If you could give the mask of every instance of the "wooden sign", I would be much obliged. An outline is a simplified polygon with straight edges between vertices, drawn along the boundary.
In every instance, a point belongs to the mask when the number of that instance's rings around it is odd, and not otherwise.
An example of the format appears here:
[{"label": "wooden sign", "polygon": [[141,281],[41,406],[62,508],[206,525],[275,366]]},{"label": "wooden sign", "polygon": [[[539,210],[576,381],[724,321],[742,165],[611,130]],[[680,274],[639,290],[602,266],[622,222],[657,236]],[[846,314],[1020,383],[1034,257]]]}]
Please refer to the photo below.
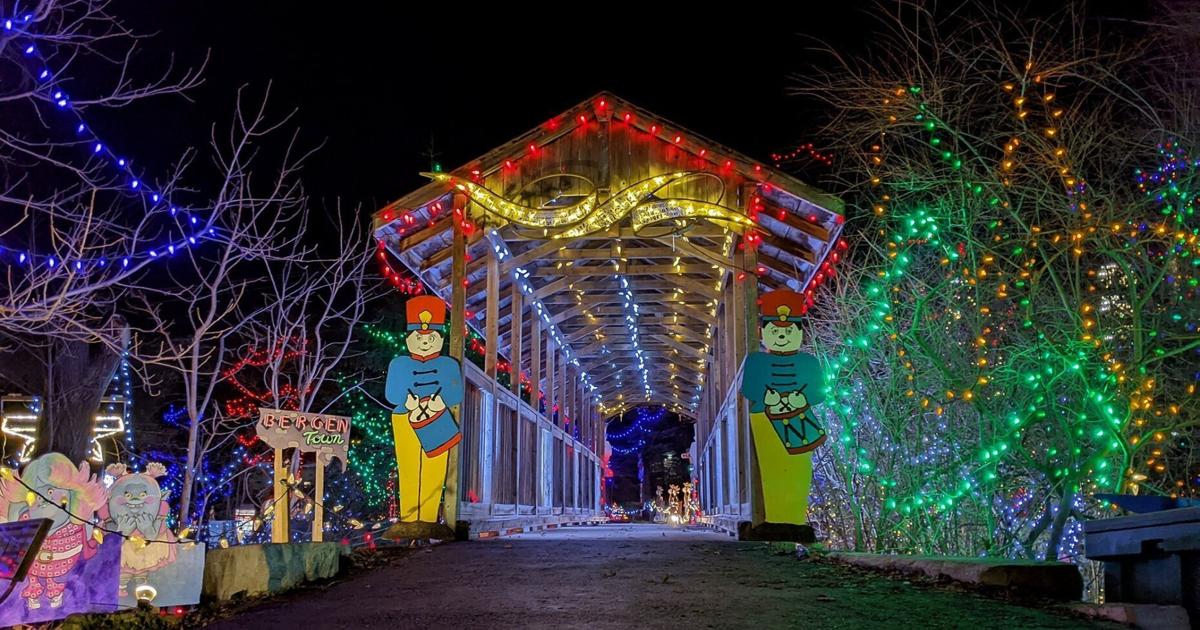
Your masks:
[{"label": "wooden sign", "polygon": [[753,451],[759,474],[764,522],[807,526],[808,497],[812,478],[812,451],[827,440],[826,432],[810,408],[824,400],[824,377],[819,359],[800,350],[804,337],[800,325],[806,299],[803,294],[787,290],[765,292],[759,301],[761,316],[760,339],[763,351],[749,353],[744,362],[741,394],[748,401]]},{"label": "wooden sign", "polygon": [[315,502],[312,529],[312,542],[323,541],[324,491],[324,466],[336,458],[341,458],[343,470],[348,459],[348,449],[350,434],[350,417],[260,408],[260,417],[256,427],[257,436],[274,449],[274,516],[272,524],[272,542],[281,543],[289,542],[290,503],[287,471],[283,464],[283,450],[297,448],[296,454],[308,452],[316,453],[314,492]]},{"label": "wooden sign", "polygon": [[257,436],[271,447],[279,450],[297,447],[302,452],[312,452],[320,454],[324,464],[328,464],[334,459],[340,459],[344,467],[348,457],[348,449],[350,434],[350,418],[325,414],[306,413],[273,409],[259,408],[260,417],[256,427]]}]

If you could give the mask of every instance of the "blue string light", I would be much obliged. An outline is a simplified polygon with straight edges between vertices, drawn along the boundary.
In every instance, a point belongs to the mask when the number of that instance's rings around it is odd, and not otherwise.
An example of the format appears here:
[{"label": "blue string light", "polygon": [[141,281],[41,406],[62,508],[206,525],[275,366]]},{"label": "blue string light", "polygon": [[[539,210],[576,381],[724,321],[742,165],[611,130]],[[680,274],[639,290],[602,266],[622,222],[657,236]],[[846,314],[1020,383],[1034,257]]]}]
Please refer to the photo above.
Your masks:
[{"label": "blue string light", "polygon": [[114,381],[119,380],[118,386],[124,399],[123,414],[124,439],[127,453],[134,454],[134,432],[132,422],[132,410],[133,406],[131,374],[128,349],[122,351],[120,367]]},{"label": "blue string light", "polygon": [[63,260],[53,254],[41,254],[30,251],[18,251],[0,247],[0,259],[9,258],[16,261],[18,266],[32,268],[43,265],[47,268],[73,269],[78,274],[118,268],[117,274],[124,272],[137,262],[170,257],[179,250],[197,244],[198,240],[216,235],[216,231],[198,216],[171,204],[164,193],[146,184],[144,180],[133,168],[132,161],[118,155],[110,145],[97,136],[67,93],[55,85],[57,78],[37,46],[32,33],[33,13],[1,19],[5,35],[12,40],[30,65],[38,80],[38,93],[45,97],[61,111],[71,116],[74,132],[80,143],[90,147],[89,156],[103,159],[121,174],[127,191],[138,195],[150,205],[150,211],[166,211],[179,222],[183,236],[123,257],[100,257]]},{"label": "blue string light", "polygon": [[164,423],[179,428],[186,428],[187,424],[187,411],[185,407],[177,407],[172,403],[164,413],[162,418]]},{"label": "blue string light", "polygon": [[[626,455],[638,452],[646,445],[645,435],[660,421],[666,416],[666,408],[659,408],[653,411],[646,407],[639,407],[636,412],[637,416],[632,424],[621,432],[613,434],[606,434],[611,452],[618,455]],[[629,438],[637,438],[633,446],[618,446],[613,440],[623,440]]]}]

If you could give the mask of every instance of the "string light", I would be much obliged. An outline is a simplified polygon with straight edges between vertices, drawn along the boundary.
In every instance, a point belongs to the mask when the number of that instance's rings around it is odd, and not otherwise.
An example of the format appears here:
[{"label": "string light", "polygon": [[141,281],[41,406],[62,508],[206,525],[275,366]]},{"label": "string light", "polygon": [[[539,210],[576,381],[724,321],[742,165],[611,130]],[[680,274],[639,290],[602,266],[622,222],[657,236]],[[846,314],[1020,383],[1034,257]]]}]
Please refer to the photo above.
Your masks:
[{"label": "string light", "polygon": [[784,164],[795,161],[801,157],[805,157],[825,166],[831,166],[833,158],[832,153],[823,153],[815,149],[813,143],[807,143],[798,146],[786,153],[772,153],[771,158],[774,163],[776,168],[782,168]]},{"label": "string light", "polygon": [[138,196],[150,211],[166,213],[173,219],[182,234],[125,256],[110,258],[105,256],[64,259],[56,254],[0,248],[0,260],[5,258],[24,268],[44,267],[77,273],[107,272],[122,274],[135,270],[148,260],[169,258],[177,251],[196,244],[200,240],[216,236],[216,229],[196,213],[172,204],[166,193],[147,184],[134,168],[132,160],[121,156],[93,130],[80,109],[62,87],[61,77],[53,70],[39,47],[32,29],[35,20],[32,13],[0,19],[5,26],[4,33],[22,52],[21,58],[37,78],[36,90],[63,114],[78,145],[90,147],[87,153],[89,159],[101,159],[123,179],[122,189],[127,193]]}]

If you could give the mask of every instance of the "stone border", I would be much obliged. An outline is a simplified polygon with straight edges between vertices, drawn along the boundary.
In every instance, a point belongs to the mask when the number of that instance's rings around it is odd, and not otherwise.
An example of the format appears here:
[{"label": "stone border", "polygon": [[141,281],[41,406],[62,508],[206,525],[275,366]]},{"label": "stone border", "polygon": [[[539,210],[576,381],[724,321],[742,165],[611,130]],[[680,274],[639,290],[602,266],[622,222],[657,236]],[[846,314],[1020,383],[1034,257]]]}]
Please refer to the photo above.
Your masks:
[{"label": "stone border", "polygon": [[1090,618],[1106,620],[1127,624],[1143,630],[1189,630],[1191,626],[1188,613],[1182,606],[1167,605],[1114,603],[1104,604],[1076,604],[1069,607],[1072,611]]},{"label": "stone border", "polygon": [[910,575],[920,575],[936,579],[946,579],[963,584],[988,589],[1000,589],[1019,596],[1041,599],[1054,599],[1066,601],[1078,601],[1082,594],[1082,578],[1077,567],[1072,564],[1057,562],[1024,561],[999,558],[974,558],[896,555],[844,552],[829,552],[826,557],[837,562],[868,569],[897,572]]},{"label": "stone border", "polygon": [[333,542],[316,543],[279,543],[235,546],[207,550],[201,601],[225,601],[240,595],[251,597],[257,595],[278,593],[313,581],[335,577],[340,569],[340,559],[343,553],[342,544]]}]

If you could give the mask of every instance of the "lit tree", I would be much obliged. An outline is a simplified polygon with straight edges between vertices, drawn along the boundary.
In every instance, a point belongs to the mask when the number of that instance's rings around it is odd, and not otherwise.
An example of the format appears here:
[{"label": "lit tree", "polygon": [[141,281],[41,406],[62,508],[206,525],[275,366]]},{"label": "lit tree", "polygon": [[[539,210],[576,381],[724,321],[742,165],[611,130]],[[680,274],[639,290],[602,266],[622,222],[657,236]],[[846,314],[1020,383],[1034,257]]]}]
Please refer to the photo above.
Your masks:
[{"label": "lit tree", "polygon": [[1175,160],[1163,122],[1173,102],[1156,98],[1138,64],[1148,54],[1086,29],[1090,22],[1070,13],[1043,20],[979,10],[986,19],[935,16],[919,6],[900,3],[871,61],[811,75],[799,91],[822,100],[830,109],[829,130],[836,132],[841,184],[858,213],[847,226],[858,237],[836,298],[814,312],[815,337],[826,345],[833,392],[826,414],[834,435],[828,459],[818,461],[818,487],[827,490],[813,518],[828,530],[839,528],[842,542],[859,548],[1079,558],[1079,519],[1103,509],[1094,493],[1119,491],[1180,492],[1171,479],[1154,478],[1146,463],[1164,456],[1139,456],[1149,440],[1164,454],[1173,435],[1185,443],[1195,433],[1196,313],[1191,301],[1196,232],[1192,218],[1176,218],[1178,202],[1164,215],[1157,191],[1140,192],[1132,173]]}]

